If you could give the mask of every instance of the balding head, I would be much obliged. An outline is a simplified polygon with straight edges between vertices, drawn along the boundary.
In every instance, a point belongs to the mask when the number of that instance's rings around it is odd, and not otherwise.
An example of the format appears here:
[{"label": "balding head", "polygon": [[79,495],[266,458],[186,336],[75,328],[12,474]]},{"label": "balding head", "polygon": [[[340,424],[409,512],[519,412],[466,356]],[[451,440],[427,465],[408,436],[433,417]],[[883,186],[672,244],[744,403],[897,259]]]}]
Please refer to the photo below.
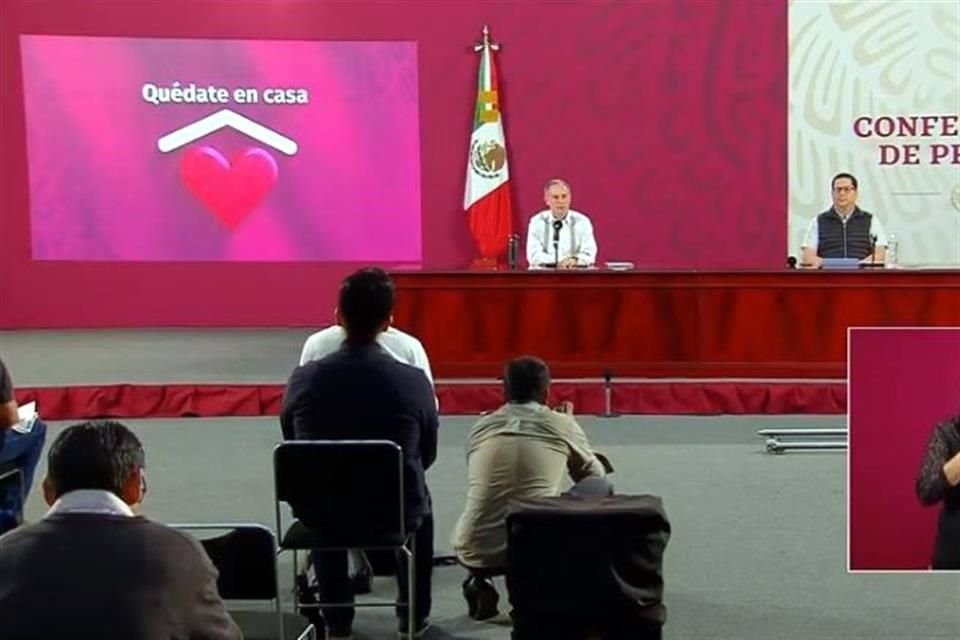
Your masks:
[{"label": "balding head", "polygon": [[546,204],[550,209],[555,219],[561,220],[565,218],[569,210],[571,199],[571,190],[569,184],[565,181],[558,178],[554,178],[547,182],[544,189],[544,199]]}]

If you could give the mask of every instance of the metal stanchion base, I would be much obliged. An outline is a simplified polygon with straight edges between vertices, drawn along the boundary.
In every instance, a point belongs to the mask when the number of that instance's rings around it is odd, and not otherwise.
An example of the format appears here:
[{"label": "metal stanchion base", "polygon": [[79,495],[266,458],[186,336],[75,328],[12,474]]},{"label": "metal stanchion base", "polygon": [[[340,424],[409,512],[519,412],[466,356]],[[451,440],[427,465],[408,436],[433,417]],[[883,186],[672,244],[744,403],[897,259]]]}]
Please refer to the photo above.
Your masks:
[{"label": "metal stanchion base", "polygon": [[605,406],[604,413],[599,417],[610,418],[619,417],[620,414],[617,413],[612,410],[612,380],[608,373],[605,382],[604,394]]},{"label": "metal stanchion base", "polygon": [[788,437],[805,436],[832,437],[839,437],[846,438],[849,430],[840,428],[823,428],[821,429],[767,429],[758,431],[757,435],[761,436],[774,437],[774,438],[782,436]]},{"label": "metal stanchion base", "polygon": [[836,450],[840,451],[848,449],[848,444],[844,442],[782,442],[776,439],[769,439],[766,443],[766,449],[767,453],[780,454],[790,450]]},{"label": "metal stanchion base", "polygon": [[[844,451],[848,449],[848,429],[833,428],[831,429],[790,429],[778,430],[770,429],[757,431],[757,435],[766,438],[765,445],[766,452],[772,454],[782,454],[790,450],[803,451],[811,451],[815,450],[826,451]],[[792,439],[797,437],[806,439],[796,440]]]}]

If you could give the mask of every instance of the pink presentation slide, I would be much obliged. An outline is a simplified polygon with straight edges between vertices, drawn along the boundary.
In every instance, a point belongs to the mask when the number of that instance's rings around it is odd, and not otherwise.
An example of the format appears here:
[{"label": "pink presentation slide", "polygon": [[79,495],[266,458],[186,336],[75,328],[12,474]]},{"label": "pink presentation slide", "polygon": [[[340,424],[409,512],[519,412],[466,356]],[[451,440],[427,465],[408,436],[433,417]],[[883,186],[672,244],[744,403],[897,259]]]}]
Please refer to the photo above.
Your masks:
[{"label": "pink presentation slide", "polygon": [[37,260],[110,261],[288,261],[419,263],[421,259],[420,155],[416,43],[411,42],[251,41],[124,38],[24,35],[21,40],[28,157],[32,256]]}]

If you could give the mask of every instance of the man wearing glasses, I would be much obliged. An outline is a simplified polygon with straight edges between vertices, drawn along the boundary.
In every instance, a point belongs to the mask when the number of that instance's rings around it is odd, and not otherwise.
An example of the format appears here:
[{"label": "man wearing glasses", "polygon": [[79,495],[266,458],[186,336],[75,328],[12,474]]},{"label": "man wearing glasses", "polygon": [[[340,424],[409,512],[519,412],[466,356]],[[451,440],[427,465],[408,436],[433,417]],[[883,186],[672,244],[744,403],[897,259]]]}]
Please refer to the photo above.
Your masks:
[{"label": "man wearing glasses", "polygon": [[876,216],[857,207],[858,183],[856,178],[848,173],[839,173],[831,180],[833,206],[813,219],[809,225],[802,245],[801,266],[817,268],[821,266],[824,258],[852,258],[865,262],[884,263],[888,242],[887,235],[880,221]]}]

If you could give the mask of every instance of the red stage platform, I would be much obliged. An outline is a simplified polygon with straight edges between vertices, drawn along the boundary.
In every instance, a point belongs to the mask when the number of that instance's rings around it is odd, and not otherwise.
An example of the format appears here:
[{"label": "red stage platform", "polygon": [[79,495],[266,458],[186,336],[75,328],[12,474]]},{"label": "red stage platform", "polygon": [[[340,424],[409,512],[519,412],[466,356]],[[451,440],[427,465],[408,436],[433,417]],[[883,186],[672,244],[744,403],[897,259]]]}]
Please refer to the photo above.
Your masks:
[{"label": "red stage platform", "polygon": [[557,378],[600,377],[608,370],[616,377],[721,378],[843,378],[846,374],[846,333],[849,326],[960,326],[960,270],[875,270],[847,271],[705,272],[630,271],[398,272],[393,274],[399,292],[394,323],[418,336],[427,348],[437,378],[490,378],[500,376],[503,362],[519,354],[534,354],[546,359]]},{"label": "red stage platform", "polygon": [[[279,415],[284,388],[275,384],[117,384],[47,387],[29,387],[18,389],[15,396],[20,404],[36,400],[48,420],[61,420],[103,418],[248,417]],[[680,382],[654,382],[617,383],[612,387],[611,408],[619,414],[682,415],[841,414],[846,413],[846,388],[844,382],[714,382],[702,381]],[[504,402],[502,388],[494,383],[441,383],[436,384],[441,415],[474,415],[494,409]],[[602,415],[606,409],[603,383],[558,381],[551,386],[551,402],[572,400],[579,415]]]},{"label": "red stage platform", "polygon": [[[846,410],[846,339],[848,326],[960,326],[960,271],[880,270],[845,272],[602,272],[400,272],[393,274],[399,291],[395,325],[420,337],[431,357],[442,414],[474,414],[495,408],[502,402],[502,391],[496,381],[506,360],[521,354],[536,354],[549,361],[554,377],[553,400],[574,400],[579,414],[601,414],[606,407],[602,377],[607,370],[614,376],[610,402],[615,412],[641,414],[843,414]],[[18,401],[38,400],[48,419],[103,417],[246,416],[277,415],[284,390],[278,375],[276,381],[256,384],[215,383],[108,384],[18,388]]]}]

